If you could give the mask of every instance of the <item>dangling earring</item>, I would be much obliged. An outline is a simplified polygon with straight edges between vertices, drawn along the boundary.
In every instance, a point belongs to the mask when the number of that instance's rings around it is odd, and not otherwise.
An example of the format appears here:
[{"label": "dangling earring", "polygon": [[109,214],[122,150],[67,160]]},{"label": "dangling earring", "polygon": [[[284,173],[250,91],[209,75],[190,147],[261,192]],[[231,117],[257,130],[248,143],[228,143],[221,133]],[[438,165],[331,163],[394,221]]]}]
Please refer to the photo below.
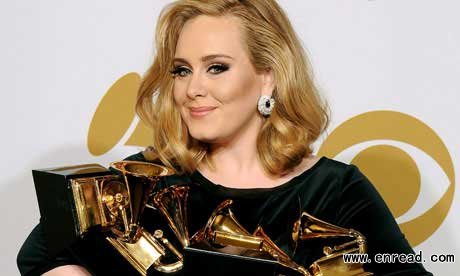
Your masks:
[{"label": "dangling earring", "polygon": [[258,101],[258,110],[262,116],[269,116],[271,113],[275,104],[275,101],[273,97],[268,95],[261,95]]}]

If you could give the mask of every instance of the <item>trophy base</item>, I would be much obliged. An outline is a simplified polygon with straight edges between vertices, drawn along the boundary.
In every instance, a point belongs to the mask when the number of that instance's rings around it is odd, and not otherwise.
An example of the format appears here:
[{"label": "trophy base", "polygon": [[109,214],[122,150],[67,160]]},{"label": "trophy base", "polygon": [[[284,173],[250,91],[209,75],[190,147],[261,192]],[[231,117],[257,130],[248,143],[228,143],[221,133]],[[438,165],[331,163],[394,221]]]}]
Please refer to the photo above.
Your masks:
[{"label": "trophy base", "polygon": [[[221,276],[248,275],[279,275],[281,268],[278,262],[263,252],[252,250],[247,250],[243,253],[239,252],[240,255],[225,253],[206,244],[200,243],[184,248],[184,275],[217,275]],[[232,246],[226,246],[226,249],[232,249],[237,250],[240,249]]]},{"label": "trophy base", "polygon": [[350,250],[326,256],[317,260],[311,265],[309,270],[312,272],[313,276],[319,275],[324,276],[333,276],[337,275],[350,276],[369,276],[374,274],[364,270],[363,264],[359,263],[345,263],[343,259],[343,255],[346,254],[358,253],[356,249],[352,249]]},{"label": "trophy base", "polygon": [[149,233],[145,231],[142,231],[142,234],[138,241],[134,243],[130,243],[122,241],[118,239],[110,237],[106,237],[107,241],[138,271],[141,275],[147,275],[147,272],[151,266],[159,262],[160,258],[164,255],[164,249],[154,237]]}]

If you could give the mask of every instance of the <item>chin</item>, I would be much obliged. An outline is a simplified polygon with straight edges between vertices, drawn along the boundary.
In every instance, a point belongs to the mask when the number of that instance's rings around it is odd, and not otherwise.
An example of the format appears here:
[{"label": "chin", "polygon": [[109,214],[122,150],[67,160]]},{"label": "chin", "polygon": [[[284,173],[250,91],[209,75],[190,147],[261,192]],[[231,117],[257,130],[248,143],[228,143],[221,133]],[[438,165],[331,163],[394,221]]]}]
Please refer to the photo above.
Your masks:
[{"label": "chin", "polygon": [[217,135],[215,135],[215,131],[214,130],[209,128],[209,125],[208,127],[198,128],[189,128],[189,132],[190,136],[199,141],[209,143],[214,141],[218,139]]}]

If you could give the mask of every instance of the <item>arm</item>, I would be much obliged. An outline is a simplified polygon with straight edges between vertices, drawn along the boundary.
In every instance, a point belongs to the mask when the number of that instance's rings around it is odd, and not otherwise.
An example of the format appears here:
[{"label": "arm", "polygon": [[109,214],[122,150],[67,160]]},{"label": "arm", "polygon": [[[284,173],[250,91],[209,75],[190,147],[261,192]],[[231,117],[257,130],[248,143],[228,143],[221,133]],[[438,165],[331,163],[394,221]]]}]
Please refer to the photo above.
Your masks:
[{"label": "arm", "polygon": [[[40,275],[46,272],[55,271],[50,274],[45,275],[89,275],[91,274],[54,274],[57,272],[77,271],[76,267],[78,263],[68,251],[64,251],[52,259],[48,254],[45,240],[40,223],[31,232],[19,251],[17,258],[17,264],[21,275]],[[69,268],[55,269],[62,266],[72,267],[70,271]],[[79,271],[83,271],[80,266]]]},{"label": "arm", "polygon": [[[367,241],[369,257],[373,260],[374,256],[378,253],[383,253],[414,254],[413,250],[404,236],[389,209],[377,191],[367,178],[354,166],[350,166],[342,183],[338,214],[337,213],[338,224],[347,228],[352,228],[359,231],[366,237]],[[423,268],[422,264],[416,263],[390,263],[380,264],[373,262],[367,267],[378,275],[432,275]]]}]

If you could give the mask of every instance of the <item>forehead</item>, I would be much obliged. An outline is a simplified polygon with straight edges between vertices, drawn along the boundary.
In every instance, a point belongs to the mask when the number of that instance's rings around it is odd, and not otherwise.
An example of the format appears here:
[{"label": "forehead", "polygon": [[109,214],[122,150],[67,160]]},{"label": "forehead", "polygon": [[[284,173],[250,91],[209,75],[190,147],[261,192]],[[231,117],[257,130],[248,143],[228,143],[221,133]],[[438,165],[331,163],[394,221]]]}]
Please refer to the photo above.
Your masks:
[{"label": "forehead", "polygon": [[180,33],[176,48],[176,57],[187,57],[191,58],[204,56],[210,54],[225,54],[237,57],[243,54],[245,48],[243,44],[242,29],[239,19],[233,16],[221,16],[217,17],[211,16],[201,15],[187,21]]}]

